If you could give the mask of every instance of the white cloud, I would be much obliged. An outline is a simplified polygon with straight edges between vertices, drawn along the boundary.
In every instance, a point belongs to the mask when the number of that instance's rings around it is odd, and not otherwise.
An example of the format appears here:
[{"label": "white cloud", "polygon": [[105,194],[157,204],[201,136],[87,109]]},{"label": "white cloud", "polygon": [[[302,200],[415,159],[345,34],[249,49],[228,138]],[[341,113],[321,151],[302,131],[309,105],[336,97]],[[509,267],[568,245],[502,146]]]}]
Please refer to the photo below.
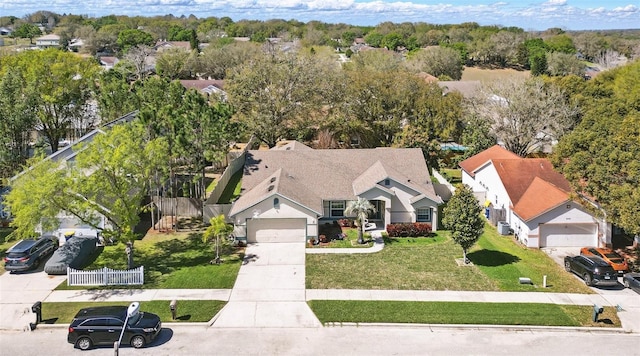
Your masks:
[{"label": "white cloud", "polygon": [[541,5],[546,6],[565,6],[567,3],[567,1],[565,0],[549,0]]}]

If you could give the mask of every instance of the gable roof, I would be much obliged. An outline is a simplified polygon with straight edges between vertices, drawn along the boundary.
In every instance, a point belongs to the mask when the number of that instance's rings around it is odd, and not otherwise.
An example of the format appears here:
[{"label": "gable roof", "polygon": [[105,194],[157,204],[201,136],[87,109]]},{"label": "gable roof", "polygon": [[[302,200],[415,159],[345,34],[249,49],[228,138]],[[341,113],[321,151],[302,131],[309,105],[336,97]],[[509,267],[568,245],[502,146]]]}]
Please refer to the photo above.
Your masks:
[{"label": "gable roof", "polygon": [[377,186],[383,190],[388,189],[378,184],[388,177],[437,203],[443,202],[436,194],[430,179],[427,166],[421,149],[415,148],[335,149],[326,149],[316,150],[305,146],[301,149],[255,150],[247,151],[242,182],[242,192],[240,197],[234,204],[229,214],[231,216],[245,210],[268,196],[265,192],[270,184],[274,186],[269,194],[276,192],[320,214],[323,212],[323,200],[355,200],[358,194]]},{"label": "gable roof", "polygon": [[[539,178],[563,191],[568,196],[571,191],[569,183],[561,174],[555,171],[550,161],[542,158],[520,158],[516,159],[499,159],[491,160],[513,205],[517,205],[520,199],[530,187],[535,178]],[[540,191],[539,199],[546,200],[546,195],[544,191]]]},{"label": "gable roof", "polygon": [[569,201],[570,199],[569,194],[565,191],[539,177],[535,177],[529,186],[523,193],[518,201],[513,207],[513,211],[524,221],[528,221],[556,207]]},{"label": "gable roof", "polygon": [[472,177],[476,176],[475,175],[475,171],[481,167],[487,164],[490,160],[499,159],[520,159],[520,156],[498,145],[494,145],[488,149],[477,154],[459,163],[459,166],[468,174]]}]

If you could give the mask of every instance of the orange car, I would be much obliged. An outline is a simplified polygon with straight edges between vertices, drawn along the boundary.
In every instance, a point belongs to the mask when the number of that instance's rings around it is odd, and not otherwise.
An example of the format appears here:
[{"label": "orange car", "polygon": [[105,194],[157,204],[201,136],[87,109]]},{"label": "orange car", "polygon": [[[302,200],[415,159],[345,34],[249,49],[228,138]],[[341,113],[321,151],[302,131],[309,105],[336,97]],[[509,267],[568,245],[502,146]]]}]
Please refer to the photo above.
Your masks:
[{"label": "orange car", "polygon": [[623,273],[628,271],[628,265],[626,260],[621,256],[611,249],[608,248],[584,247],[580,249],[580,254],[588,256],[592,255],[600,257],[610,264],[619,274],[623,274]]}]

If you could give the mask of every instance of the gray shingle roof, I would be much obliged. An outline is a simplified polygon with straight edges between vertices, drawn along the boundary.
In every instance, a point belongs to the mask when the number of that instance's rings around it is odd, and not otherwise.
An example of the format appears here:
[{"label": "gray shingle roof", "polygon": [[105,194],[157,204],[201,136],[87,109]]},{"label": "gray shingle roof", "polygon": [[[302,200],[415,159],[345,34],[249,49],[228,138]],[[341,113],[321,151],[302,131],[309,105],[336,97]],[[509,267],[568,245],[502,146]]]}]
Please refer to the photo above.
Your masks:
[{"label": "gray shingle roof", "polygon": [[[253,206],[270,195],[279,194],[292,200],[317,212],[323,212],[322,200],[355,200],[358,194],[365,192],[387,178],[391,179],[410,188],[434,201],[440,203],[440,197],[436,195],[422,151],[418,148],[387,148],[336,150],[304,149],[248,151],[244,168],[241,197],[234,203],[230,215],[234,215]],[[269,185],[274,185],[269,192]]]}]

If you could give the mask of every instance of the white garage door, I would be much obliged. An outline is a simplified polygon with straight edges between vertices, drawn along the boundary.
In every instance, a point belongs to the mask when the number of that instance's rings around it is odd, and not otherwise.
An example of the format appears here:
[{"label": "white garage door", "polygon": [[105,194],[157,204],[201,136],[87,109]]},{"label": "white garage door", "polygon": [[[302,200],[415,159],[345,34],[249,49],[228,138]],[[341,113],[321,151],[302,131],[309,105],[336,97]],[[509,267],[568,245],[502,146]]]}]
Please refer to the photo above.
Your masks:
[{"label": "white garage door", "polygon": [[247,221],[247,242],[305,242],[306,238],[306,219],[302,218],[290,218],[288,219],[251,219]]},{"label": "white garage door", "polygon": [[597,245],[597,224],[544,224],[540,226],[540,247],[572,247],[593,246]]}]

